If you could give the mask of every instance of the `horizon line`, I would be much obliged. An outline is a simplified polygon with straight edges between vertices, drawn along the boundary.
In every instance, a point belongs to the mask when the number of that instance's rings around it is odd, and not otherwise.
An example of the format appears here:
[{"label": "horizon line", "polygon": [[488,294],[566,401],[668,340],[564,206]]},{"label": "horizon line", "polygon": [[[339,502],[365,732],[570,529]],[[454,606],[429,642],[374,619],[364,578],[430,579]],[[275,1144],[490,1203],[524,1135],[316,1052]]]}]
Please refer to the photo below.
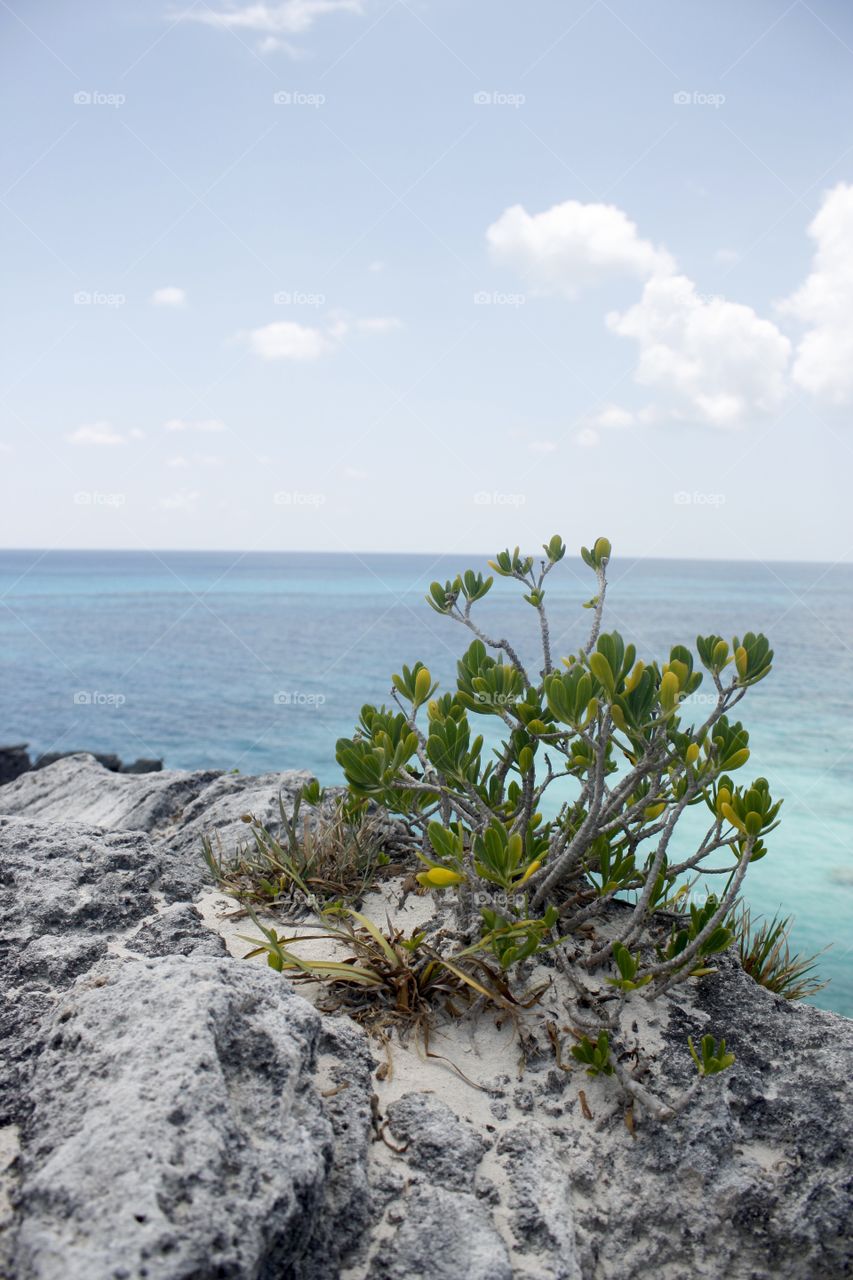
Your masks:
[{"label": "horizon line", "polygon": [[[164,548],[98,547],[66,547],[2,546],[0,553],[29,553],[41,555],[62,554],[118,555],[127,554],[158,556],[175,554],[188,555],[256,555],[329,556],[363,558],[371,556],[396,557],[401,558],[419,556],[435,560],[461,556],[489,559],[494,557],[495,552],[461,551],[457,550],[435,551],[295,549],[291,548],[274,549],[222,547],[168,547]],[[748,557],[660,556],[639,555],[625,552],[610,558],[617,561],[626,559],[640,562],[689,563],[693,564],[814,565],[842,567],[853,565],[853,559],[827,560],[805,557],[801,559]]]}]

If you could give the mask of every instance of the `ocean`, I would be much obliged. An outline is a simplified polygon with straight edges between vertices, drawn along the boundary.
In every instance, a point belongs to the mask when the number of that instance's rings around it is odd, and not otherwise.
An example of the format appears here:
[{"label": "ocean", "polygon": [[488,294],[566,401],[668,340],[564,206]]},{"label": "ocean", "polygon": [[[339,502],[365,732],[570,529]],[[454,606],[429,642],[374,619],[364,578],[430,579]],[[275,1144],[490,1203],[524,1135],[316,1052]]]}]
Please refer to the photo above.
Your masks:
[{"label": "ocean", "polygon": [[[363,702],[388,700],[391,673],[421,658],[446,688],[471,635],[429,609],[422,598],[430,582],[469,567],[485,570],[486,555],[351,555],[291,553],[13,551],[0,553],[0,745],[27,741],[33,754],[75,748],[163,758],[166,767],[239,769],[244,774],[304,767],[328,784],[340,780],[333,752],[336,738],[351,733]],[[666,657],[671,643],[694,644],[697,633],[737,634],[762,629],[775,649],[774,671],[741,703],[737,713],[751,733],[752,758],[737,778],[768,777],[775,797],[784,797],[781,826],[769,838],[769,854],[750,869],[744,895],[756,914],[794,914],[793,947],[808,953],[832,945],[819,961],[820,974],[832,981],[812,1002],[853,1017],[853,566],[620,560],[611,565],[605,630],[618,629],[643,658]],[[591,618],[581,605],[592,593],[595,581],[571,552],[547,579],[555,656],[578,649]],[[500,582],[476,608],[481,627],[490,635],[509,635],[525,660],[535,662],[538,625],[515,583]]]}]

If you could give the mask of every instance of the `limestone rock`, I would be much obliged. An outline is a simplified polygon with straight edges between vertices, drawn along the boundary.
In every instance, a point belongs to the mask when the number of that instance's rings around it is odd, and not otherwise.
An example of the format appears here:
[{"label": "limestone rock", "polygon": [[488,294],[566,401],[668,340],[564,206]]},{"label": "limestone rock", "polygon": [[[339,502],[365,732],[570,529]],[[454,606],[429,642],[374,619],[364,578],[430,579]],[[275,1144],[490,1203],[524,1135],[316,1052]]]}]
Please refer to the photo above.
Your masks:
[{"label": "limestone rock", "polygon": [[[12,1270],[18,1280],[174,1280],[178,1277],[333,1277],[339,1273],[333,1241],[325,1234],[319,1253],[313,1241],[323,1213],[335,1151],[335,1131],[313,1082],[322,1017],[270,970],[207,958],[167,957],[104,963],[69,989],[52,1015],[32,1083],[35,1108],[24,1128]],[[353,1125],[347,1136],[352,1145],[367,1140]]]},{"label": "limestone rock", "polygon": [[173,818],[220,775],[210,770],[191,773],[171,770],[144,774],[125,774],[105,768],[91,754],[81,754],[61,758],[46,766],[23,774],[0,790],[0,813],[59,823],[78,822],[113,830],[153,832]]}]

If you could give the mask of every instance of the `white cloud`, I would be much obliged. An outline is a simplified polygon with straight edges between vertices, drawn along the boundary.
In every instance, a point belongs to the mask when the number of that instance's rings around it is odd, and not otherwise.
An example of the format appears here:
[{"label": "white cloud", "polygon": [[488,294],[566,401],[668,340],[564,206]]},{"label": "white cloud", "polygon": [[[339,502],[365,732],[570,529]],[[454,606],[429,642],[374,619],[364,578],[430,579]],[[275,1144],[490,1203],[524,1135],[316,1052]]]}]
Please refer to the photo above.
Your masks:
[{"label": "white cloud", "polygon": [[181,308],[186,306],[187,300],[186,291],[182,288],[174,286],[166,286],[155,290],[150,300],[153,305],[162,307]]},{"label": "white cloud", "polygon": [[197,490],[182,489],[173,494],[162,497],[159,502],[159,506],[165,510],[185,511],[189,512],[194,511],[201,495]]},{"label": "white cloud", "polygon": [[383,271],[385,267],[384,261],[380,260],[374,260],[369,265],[368,269],[370,272],[377,273]]},{"label": "white cloud", "polygon": [[101,421],[91,424],[82,425],[66,436],[69,442],[78,445],[105,446],[116,446],[125,443],[125,438],[108,422]]},{"label": "white cloud", "polygon": [[216,11],[206,6],[190,9],[181,15],[183,19],[197,22],[226,31],[245,32],[258,37],[260,51],[267,52],[282,48],[295,57],[301,56],[300,51],[285,37],[305,34],[319,18],[329,14],[343,12],[359,15],[364,12],[361,0],[279,0],[278,3],[251,3],[241,7],[230,3]]},{"label": "white cloud", "polygon": [[487,239],[493,258],[514,268],[529,285],[541,292],[562,293],[573,299],[585,287],[595,284],[609,276],[631,275],[644,281],[659,273],[672,273],[675,264],[668,252],[639,237],[636,225],[616,206],[570,200],[532,216],[520,204],[510,207],[487,230]]},{"label": "white cloud", "polygon": [[278,321],[236,336],[248,340],[254,352],[266,360],[290,360],[304,362],[313,361],[335,350],[338,344],[352,331],[368,334],[385,334],[401,328],[403,323],[398,317],[386,316],[351,319],[342,313],[332,313],[328,318],[325,329],[289,321]]},{"label": "white cloud", "polygon": [[529,443],[528,447],[531,452],[538,454],[545,455],[553,453],[558,449],[558,445],[552,441],[534,441]]},{"label": "white cloud", "polygon": [[226,425],[222,420],[216,419],[195,420],[171,419],[163,424],[165,430],[172,433],[185,432],[212,433],[220,433],[226,431]]},{"label": "white cloud", "polygon": [[368,472],[356,467],[346,466],[344,469],[344,475],[349,479],[357,481],[363,481],[369,478]]},{"label": "white cloud", "polygon": [[787,376],[791,344],[773,323],[758,316],[752,308],[717,297],[700,298],[692,281],[681,274],[651,278],[645,286],[640,302],[621,313],[610,313],[606,322],[614,333],[634,339],[640,347],[635,381],[660,393],[661,399],[644,414],[646,420],[684,418],[719,427],[737,426],[749,417],[779,410],[787,392]]},{"label": "white cloud", "polygon": [[728,248],[723,247],[716,250],[714,255],[715,261],[721,265],[728,266],[734,265],[740,261],[740,255],[738,251]]},{"label": "white cloud", "polygon": [[637,415],[616,404],[607,404],[598,412],[587,416],[584,424],[575,436],[576,443],[587,448],[594,447],[599,444],[601,430],[625,429],[634,425],[637,421]]},{"label": "white cloud", "polygon": [[608,404],[598,414],[594,415],[593,421],[595,426],[603,428],[625,428],[634,424],[635,420],[634,414],[620,406],[613,404]]},{"label": "white cloud", "polygon": [[[610,275],[643,280],[642,298],[634,305],[605,317],[610,331],[638,343],[635,382],[656,392],[655,400],[635,415],[618,406],[608,406],[597,418],[585,421],[575,441],[589,448],[599,442],[599,429],[678,419],[731,428],[753,417],[778,411],[788,392],[791,343],[772,321],[762,318],[750,307],[713,295],[699,295],[692,280],[679,273],[670,253],[639,236],[636,225],[616,206],[569,201],[532,216],[519,204],[507,210],[486,232],[493,256],[514,266],[537,291],[561,293],[573,299],[583,287]],[[851,295],[853,299],[853,271],[850,267]]]},{"label": "white cloud", "polygon": [[252,349],[265,360],[291,360],[303,362],[317,359],[330,349],[330,341],[319,329],[288,321],[281,321],[250,331],[248,337]]},{"label": "white cloud", "polygon": [[780,311],[804,322],[808,327],[797,345],[792,377],[800,387],[835,404],[848,403],[853,397],[853,185],[842,183],[826,193],[820,209],[807,230],[817,244],[811,271],[801,287],[779,307]]},{"label": "white cloud", "polygon": [[189,459],[182,455],[176,455],[166,460],[166,465],[171,468],[178,469],[187,468],[190,464]]}]

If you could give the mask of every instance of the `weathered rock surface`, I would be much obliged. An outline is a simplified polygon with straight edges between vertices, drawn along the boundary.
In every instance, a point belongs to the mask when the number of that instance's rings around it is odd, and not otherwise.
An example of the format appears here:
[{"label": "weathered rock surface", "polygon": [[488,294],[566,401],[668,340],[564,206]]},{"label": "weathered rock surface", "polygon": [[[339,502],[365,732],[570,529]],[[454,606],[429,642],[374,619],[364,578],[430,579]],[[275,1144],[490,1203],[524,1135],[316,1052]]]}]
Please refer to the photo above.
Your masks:
[{"label": "weathered rock surface", "polygon": [[30,1104],[30,1092],[22,1083],[42,1043],[42,1020],[64,988],[107,954],[109,943],[131,930],[156,910],[153,889],[160,871],[159,856],[143,832],[106,832],[79,824],[50,824],[18,818],[0,818],[0,982],[4,996],[0,1005],[0,1124],[23,1116]]},{"label": "weathered rock surface", "polygon": [[21,815],[51,823],[79,822],[109,831],[146,831],[163,854],[158,888],[169,900],[192,900],[209,880],[201,855],[201,836],[208,835],[230,856],[247,834],[241,815],[251,811],[275,832],[280,826],[279,794],[289,814],[295,793],[311,778],[307,772],[290,772],[253,777],[208,770],[190,773],[170,770],[140,775],[114,772],[102,766],[91,754],[63,757],[43,769],[26,773],[0,789],[0,815]]},{"label": "weathered rock surface", "polygon": [[312,1081],[322,1017],[268,970],[217,959],[165,957],[151,960],[108,961],[77,982],[55,1007],[32,1081],[36,1105],[24,1130],[12,1267],[18,1280],[169,1280],[173,1277],[334,1276],[338,1259],[325,1235],[320,1256],[311,1243],[322,1215],[335,1151],[335,1132]]},{"label": "weathered rock surface", "polygon": [[168,771],[139,775],[118,773],[104,767],[90,754],[81,754],[62,758],[44,768],[27,772],[0,790],[0,811],[5,815],[25,815],[29,818],[58,823],[79,822],[112,830],[151,832],[165,825],[220,775],[217,771],[180,772]]},{"label": "weathered rock surface", "polygon": [[439,1280],[512,1280],[513,1274],[507,1246],[496,1228],[488,1209],[471,1194],[438,1187],[417,1187],[406,1200],[403,1220],[393,1235],[382,1242],[372,1261],[369,1273],[370,1280],[412,1280],[416,1277]]},{"label": "weathered rock surface", "polygon": [[374,1077],[371,1044],[350,1020],[318,1015],[280,975],[224,954],[221,937],[206,928],[192,901],[207,881],[199,837],[218,832],[226,855],[245,837],[245,811],[276,827],[280,786],[288,809],[306,775],[111,774],[83,755],[0,786],[0,838],[0,1125],[20,1125],[22,1154],[10,1165],[12,1220],[0,1247],[0,1275],[27,1280],[430,1280],[625,1280],[652,1275],[658,1280],[836,1280],[853,1275],[853,1022],[771,996],[724,955],[718,973],[649,1005],[638,992],[625,1005],[649,1070],[644,1082],[664,1099],[678,1096],[695,1076],[685,1037],[724,1033],[738,1060],[729,1073],[709,1081],[687,1111],[663,1125],[636,1108],[632,1134],[616,1082],[559,1069],[542,1020],[566,1021],[554,992],[528,1024],[520,1079],[517,1049],[503,1066],[481,1061],[482,1093],[411,1049],[404,1065],[405,1088]]}]

